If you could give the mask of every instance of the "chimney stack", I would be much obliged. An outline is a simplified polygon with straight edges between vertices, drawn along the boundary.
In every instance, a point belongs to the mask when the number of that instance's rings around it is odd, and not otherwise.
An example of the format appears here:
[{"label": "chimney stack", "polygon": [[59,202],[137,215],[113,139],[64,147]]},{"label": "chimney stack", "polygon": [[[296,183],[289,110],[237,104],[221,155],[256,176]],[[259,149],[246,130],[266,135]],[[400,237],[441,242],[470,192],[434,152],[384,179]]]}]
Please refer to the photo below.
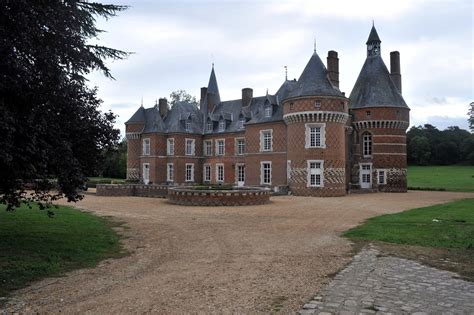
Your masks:
[{"label": "chimney stack", "polygon": [[402,93],[401,70],[400,72],[400,54],[398,51],[394,51],[390,53],[390,74],[391,78],[400,94]]},{"label": "chimney stack", "polygon": [[246,106],[250,105],[251,102],[253,97],[253,89],[251,88],[243,88],[242,91],[242,106]]},{"label": "chimney stack", "polygon": [[165,117],[168,113],[169,109],[168,107],[168,103],[166,98],[160,98],[159,101],[159,112],[161,116],[161,117]]},{"label": "chimney stack", "polygon": [[328,51],[327,62],[328,75],[331,82],[335,87],[339,88],[339,63],[338,54],[336,51],[330,50],[332,51]]}]

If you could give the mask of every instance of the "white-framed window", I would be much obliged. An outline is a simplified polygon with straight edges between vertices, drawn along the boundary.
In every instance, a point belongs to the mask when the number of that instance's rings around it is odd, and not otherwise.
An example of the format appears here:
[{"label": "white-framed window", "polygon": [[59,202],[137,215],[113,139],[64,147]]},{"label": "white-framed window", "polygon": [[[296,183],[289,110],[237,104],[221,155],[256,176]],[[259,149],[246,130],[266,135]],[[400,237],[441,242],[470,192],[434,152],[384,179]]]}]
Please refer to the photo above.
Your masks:
[{"label": "white-framed window", "polygon": [[185,181],[188,182],[193,182],[194,180],[194,163],[186,163],[185,174]]},{"label": "white-framed window", "polygon": [[216,181],[219,182],[224,182],[224,164],[216,164]]},{"label": "white-framed window", "polygon": [[325,124],[323,123],[310,123],[305,125],[305,136],[306,140],[305,144],[305,148],[325,148]]},{"label": "white-framed window", "polygon": [[212,132],[213,130],[213,123],[211,119],[208,119],[207,122],[206,126],[206,130],[209,132]]},{"label": "white-framed window", "polygon": [[243,138],[236,138],[236,154],[239,155],[244,155],[245,153],[245,139]]},{"label": "white-framed window", "polygon": [[173,182],[174,180],[174,164],[172,163],[167,163],[167,181],[169,182]]},{"label": "white-framed window", "polygon": [[264,117],[267,118],[271,117],[272,115],[272,106],[270,105],[265,105],[264,110]]},{"label": "white-framed window", "polygon": [[205,140],[204,143],[204,155],[207,156],[211,156],[212,154],[212,140]]},{"label": "white-framed window", "polygon": [[224,119],[220,119],[222,120],[219,120],[218,131],[220,132],[224,132],[226,127],[226,123]]},{"label": "white-framed window", "polygon": [[185,128],[186,132],[191,132],[191,118],[188,118],[185,122]]},{"label": "white-framed window", "polygon": [[265,185],[269,185],[271,184],[272,174],[272,165],[271,161],[261,161],[260,176],[260,184]]},{"label": "white-framed window", "polygon": [[245,128],[244,123],[245,125],[245,117],[243,116],[241,116],[239,117],[238,126],[237,125],[238,129],[243,129]]},{"label": "white-framed window", "polygon": [[215,151],[216,155],[221,156],[225,155],[225,139],[220,139],[216,140],[216,146]]},{"label": "white-framed window", "polygon": [[241,163],[237,163],[236,166],[236,174],[237,184],[239,185],[243,185],[245,181],[245,164]]},{"label": "white-framed window", "polygon": [[143,163],[142,166],[142,173],[143,183],[146,185],[148,185],[150,181],[150,164],[148,163]]},{"label": "white-framed window", "polygon": [[363,139],[362,143],[363,155],[365,157],[371,157],[372,155],[372,136],[370,133],[366,132],[367,133],[364,133],[362,137]]},{"label": "white-framed window", "polygon": [[148,138],[144,138],[143,141],[143,147],[142,149],[143,155],[150,155],[150,139]]},{"label": "white-framed window", "polygon": [[261,130],[260,133],[260,150],[261,152],[272,151],[272,134],[273,130],[269,129],[271,130]]},{"label": "white-framed window", "polygon": [[386,184],[386,179],[387,181],[386,174],[386,170],[379,169],[377,172],[377,176],[378,184],[382,185]]},{"label": "white-framed window", "polygon": [[307,186],[310,187],[323,187],[324,185],[324,161],[322,160],[311,160],[307,161]]},{"label": "white-framed window", "polygon": [[167,141],[167,155],[174,155],[174,138],[168,138]]},{"label": "white-framed window", "polygon": [[186,138],[185,141],[185,155],[192,156],[196,155],[195,154],[195,139],[190,139]]},{"label": "white-framed window", "polygon": [[321,109],[321,101],[317,100],[316,102],[315,100],[315,108],[319,109],[320,107]]},{"label": "white-framed window", "polygon": [[204,182],[210,182],[211,180],[211,165],[209,164],[204,164],[203,170],[203,174]]}]

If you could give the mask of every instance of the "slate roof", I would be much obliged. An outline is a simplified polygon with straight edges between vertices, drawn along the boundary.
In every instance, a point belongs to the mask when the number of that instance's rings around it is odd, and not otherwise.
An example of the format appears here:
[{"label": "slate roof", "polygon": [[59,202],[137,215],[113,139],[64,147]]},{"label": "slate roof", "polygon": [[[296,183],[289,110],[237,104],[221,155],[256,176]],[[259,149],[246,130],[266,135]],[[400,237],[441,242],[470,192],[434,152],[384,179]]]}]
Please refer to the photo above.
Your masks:
[{"label": "slate roof", "polygon": [[[164,121],[166,132],[171,133],[189,133],[202,134],[203,130],[203,116],[201,112],[198,107],[193,104],[179,102],[174,105],[169,111]],[[187,119],[189,120],[191,125],[190,131],[187,131],[185,127]]]},{"label": "slate roof", "polygon": [[[350,108],[357,108],[372,107],[376,106],[381,107],[408,107],[400,93],[391,79],[389,71],[379,54],[367,57],[351,93],[349,98],[350,100]],[[367,42],[368,44],[374,41],[380,42],[380,39],[373,25]]]},{"label": "slate roof", "polygon": [[291,90],[286,98],[290,98],[302,96],[337,96],[344,97],[340,90],[331,83],[328,76],[328,72],[325,66],[316,52],[314,52],[300,77],[294,86],[292,86]]},{"label": "slate roof", "polygon": [[372,42],[377,42],[381,43],[381,41],[375,28],[374,25],[372,27],[367,41],[366,44],[368,44]]},{"label": "slate roof", "polygon": [[145,121],[145,110],[142,105],[132,116],[125,124],[136,123],[144,123]]}]

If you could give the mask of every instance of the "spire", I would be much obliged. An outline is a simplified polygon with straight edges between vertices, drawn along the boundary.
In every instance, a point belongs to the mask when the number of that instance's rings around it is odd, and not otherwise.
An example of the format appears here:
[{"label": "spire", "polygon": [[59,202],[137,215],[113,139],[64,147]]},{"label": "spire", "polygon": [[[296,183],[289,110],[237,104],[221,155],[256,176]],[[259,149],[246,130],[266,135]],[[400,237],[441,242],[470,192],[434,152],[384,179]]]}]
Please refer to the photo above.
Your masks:
[{"label": "spire", "polygon": [[369,37],[366,43],[367,47],[367,56],[380,56],[381,52],[381,41],[378,35],[374,25],[373,24],[370,32]]},{"label": "spire", "polygon": [[367,41],[366,44],[377,42],[380,43],[381,41],[375,28],[374,24],[373,24]]},{"label": "spire", "polygon": [[214,68],[214,64],[213,62],[212,67],[210,78],[209,80],[207,93],[211,93],[215,95],[216,104],[220,103],[220,98],[218,86]]}]

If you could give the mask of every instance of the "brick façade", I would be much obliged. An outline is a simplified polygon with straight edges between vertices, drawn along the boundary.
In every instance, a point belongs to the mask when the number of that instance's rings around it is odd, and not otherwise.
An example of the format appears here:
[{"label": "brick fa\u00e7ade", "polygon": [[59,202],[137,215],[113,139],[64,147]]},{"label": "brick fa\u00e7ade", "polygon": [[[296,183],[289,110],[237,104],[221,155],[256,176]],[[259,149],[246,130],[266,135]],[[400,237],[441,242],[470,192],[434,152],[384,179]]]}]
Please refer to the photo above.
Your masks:
[{"label": "brick fa\u00e7ade", "polygon": [[[169,109],[165,100],[160,99],[160,106],[148,109],[140,108],[126,124],[128,144],[127,179],[144,182],[144,166],[149,165],[148,183],[173,186],[207,184],[238,185],[238,172],[243,166],[245,175],[244,185],[269,187],[275,190],[284,188],[296,195],[325,197],[342,196],[353,190],[400,192],[406,191],[406,130],[409,124],[409,109],[401,95],[401,76],[399,72],[399,53],[392,63],[397,73],[389,73],[380,56],[380,43],[378,36],[367,41],[367,58],[350,97],[339,91],[339,72],[337,51],[328,52],[328,69],[324,65],[315,51],[298,81],[286,80],[275,95],[253,97],[253,90],[248,88],[242,89],[242,99],[221,102],[214,67],[207,88],[201,88],[200,109],[193,105],[179,103]],[[322,128],[323,146],[308,147],[308,128],[316,126]],[[311,161],[322,161],[321,169],[316,170],[322,181],[316,185],[310,185],[310,174],[316,174],[308,167]],[[271,150],[262,150],[262,136],[264,132],[271,132]],[[271,163],[270,182],[264,183],[262,163]],[[186,155],[186,139],[194,139],[194,155]],[[193,180],[186,180],[186,167],[190,164],[194,165]],[[370,135],[370,154],[364,154],[364,140],[366,135]],[[237,139],[245,140],[245,154],[238,154]],[[167,139],[174,139],[174,154],[167,154]],[[224,155],[218,155],[216,145],[219,140],[224,140]],[[217,165],[223,165],[223,181],[217,181]],[[144,154],[144,139],[150,139],[150,154]],[[210,166],[210,182],[204,179],[204,166]],[[173,163],[173,177],[171,181],[167,176],[167,166]],[[204,150],[205,143],[211,141],[210,156]]]}]

